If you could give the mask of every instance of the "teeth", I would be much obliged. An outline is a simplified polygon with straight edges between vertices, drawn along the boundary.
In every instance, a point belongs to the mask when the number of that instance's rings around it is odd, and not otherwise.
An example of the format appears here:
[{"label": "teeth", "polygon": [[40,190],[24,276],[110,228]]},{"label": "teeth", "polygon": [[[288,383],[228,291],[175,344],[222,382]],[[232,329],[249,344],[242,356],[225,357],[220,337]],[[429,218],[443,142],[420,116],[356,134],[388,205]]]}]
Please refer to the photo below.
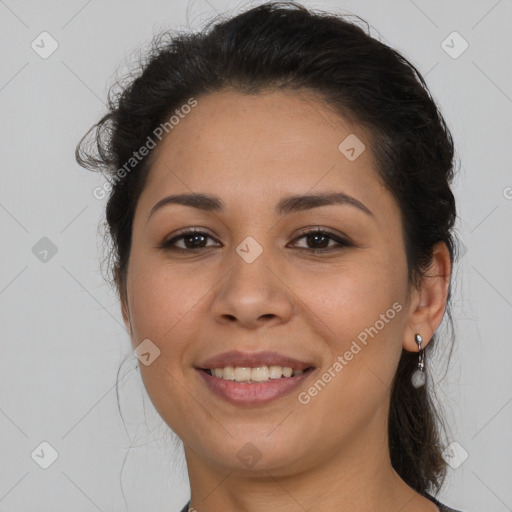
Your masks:
[{"label": "teeth", "polygon": [[284,377],[286,378],[304,373],[302,369],[297,369],[295,370],[290,367],[272,366],[262,366],[253,368],[247,367],[238,367],[226,366],[228,367],[210,369],[209,371],[213,376],[227,380],[242,382],[266,382],[272,379],[278,379]]},{"label": "teeth", "polygon": [[291,377],[293,372],[292,368],[288,367],[283,367],[282,372],[283,376],[286,377]]},{"label": "teeth", "polygon": [[247,380],[251,379],[250,380],[258,382],[261,382],[268,381],[270,376],[269,369],[266,365],[261,367],[254,368],[252,369],[248,368],[246,369],[249,374],[249,379],[244,379]]},{"label": "teeth", "polygon": [[235,367],[234,372],[234,381],[240,381],[238,382],[251,380],[252,372],[251,368],[239,367]]},{"label": "teeth", "polygon": [[270,366],[269,370],[270,378],[273,379],[277,379],[282,377],[283,373],[283,367],[277,366]]}]

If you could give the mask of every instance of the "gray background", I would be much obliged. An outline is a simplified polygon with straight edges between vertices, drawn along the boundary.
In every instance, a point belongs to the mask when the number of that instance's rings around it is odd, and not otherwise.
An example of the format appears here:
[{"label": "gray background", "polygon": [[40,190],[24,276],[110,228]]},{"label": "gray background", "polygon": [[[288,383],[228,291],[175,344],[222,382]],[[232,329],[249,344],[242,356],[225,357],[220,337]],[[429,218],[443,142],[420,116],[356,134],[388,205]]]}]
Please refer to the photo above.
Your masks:
[{"label": "gray background", "polygon": [[[179,511],[190,494],[181,450],[174,451],[166,427],[156,413],[142,385],[116,297],[102,279],[99,269],[102,239],[96,228],[103,215],[104,202],[93,198],[93,189],[105,183],[102,177],[79,167],[74,160],[74,148],[80,137],[103,114],[107,88],[140,46],[148,44],[153,34],[165,28],[196,29],[219,10],[234,12],[241,3],[224,0],[66,1],[0,0],[0,125],[1,157],[0,222],[1,228],[0,309],[2,333],[0,365],[0,511]],[[512,510],[512,405],[511,349],[512,314],[511,227],[512,213],[511,132],[512,94],[512,1],[332,0],[304,5],[358,14],[372,25],[373,35],[404,53],[423,73],[455,136],[461,170],[455,186],[459,215],[457,227],[464,255],[456,271],[453,304],[457,342],[447,374],[445,369],[446,349],[438,351],[438,395],[445,407],[453,441],[461,446],[447,455],[453,466],[440,499],[467,512],[499,512]],[[455,30],[470,44],[467,50],[455,59],[448,55],[441,43]],[[46,30],[60,45],[53,54],[44,60],[30,45]],[[118,414],[115,384],[118,367],[125,356],[129,356],[120,373],[120,398],[127,430]],[[59,456],[47,470],[39,466],[50,461],[51,448],[40,443],[47,441]],[[447,41],[458,53],[462,41],[451,39]],[[58,251],[44,256],[49,244],[47,237]]]}]

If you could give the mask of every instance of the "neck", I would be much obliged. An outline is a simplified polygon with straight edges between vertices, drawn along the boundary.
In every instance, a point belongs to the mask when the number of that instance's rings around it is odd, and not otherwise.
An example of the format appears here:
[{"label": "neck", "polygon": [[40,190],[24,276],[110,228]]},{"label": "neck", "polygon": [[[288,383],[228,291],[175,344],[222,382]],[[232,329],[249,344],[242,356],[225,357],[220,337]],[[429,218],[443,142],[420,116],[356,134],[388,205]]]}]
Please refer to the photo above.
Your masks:
[{"label": "neck", "polygon": [[[267,512],[271,503],[272,509],[281,512],[296,512],[300,510],[357,510],[361,512],[388,512],[399,510],[403,512],[436,511],[437,507],[417,493],[404,482],[391,466],[386,429],[368,426],[368,431],[358,433],[355,439],[347,439],[345,446],[319,459],[301,460],[294,464],[266,467],[258,462],[253,468],[243,470],[227,466],[221,466],[200,456],[189,447],[185,446],[185,451],[191,491],[191,507],[199,512],[212,512],[220,510],[224,512]],[[369,436],[370,432],[379,434]]]}]

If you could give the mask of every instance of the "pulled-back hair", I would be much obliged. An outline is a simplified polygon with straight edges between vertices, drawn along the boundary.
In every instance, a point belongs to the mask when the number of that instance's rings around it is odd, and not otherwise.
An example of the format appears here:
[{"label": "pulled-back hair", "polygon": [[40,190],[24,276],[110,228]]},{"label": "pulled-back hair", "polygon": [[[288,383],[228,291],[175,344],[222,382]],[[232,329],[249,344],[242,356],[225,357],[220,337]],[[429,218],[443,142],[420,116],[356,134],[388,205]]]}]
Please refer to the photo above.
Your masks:
[{"label": "pulled-back hair", "polygon": [[[454,146],[451,135],[421,74],[403,55],[376,39],[346,16],[311,10],[293,2],[269,2],[227,19],[213,20],[198,33],[165,32],[155,37],[138,72],[116,93],[113,86],[109,93],[107,114],[87,132],[77,147],[76,158],[81,165],[92,170],[101,170],[110,180],[132,158],[133,152],[144,145],[155,129],[192,98],[227,89],[252,95],[274,89],[311,91],[330,108],[349,121],[366,128],[371,138],[370,148],[377,164],[377,172],[400,207],[410,284],[418,285],[432,259],[433,247],[439,240],[446,244],[453,264],[456,248],[453,228],[456,217],[455,201],[450,187],[453,177]],[[441,436],[444,426],[433,400],[433,390],[428,378],[425,386],[417,388],[411,384],[411,375],[417,366],[417,354],[403,350],[392,386],[388,429],[391,463],[400,477],[419,493],[438,492],[445,478],[446,464],[442,456]],[[120,297],[126,297],[126,278],[135,208],[152,163],[151,152],[112,186],[106,208],[106,220],[110,242],[110,284],[114,285]],[[436,344],[437,333],[426,347],[427,372],[430,353]],[[450,304],[451,282],[445,314],[451,323]]]}]

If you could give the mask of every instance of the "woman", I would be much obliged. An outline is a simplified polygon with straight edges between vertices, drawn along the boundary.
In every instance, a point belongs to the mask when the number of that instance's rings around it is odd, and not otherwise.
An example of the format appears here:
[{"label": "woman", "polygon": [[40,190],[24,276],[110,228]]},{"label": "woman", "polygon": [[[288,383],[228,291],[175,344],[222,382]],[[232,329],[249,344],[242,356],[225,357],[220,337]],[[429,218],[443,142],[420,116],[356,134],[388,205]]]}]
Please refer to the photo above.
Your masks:
[{"label": "woman", "polygon": [[[435,499],[446,473],[442,427],[432,401],[428,376],[429,360],[443,316],[448,315],[455,240],[452,228],[457,214],[452,189],[454,149],[451,135],[419,72],[399,53],[369,36],[364,30],[339,15],[311,11],[296,3],[264,3],[232,18],[213,22],[201,33],[157,37],[140,74],[109,101],[109,112],[88,132],[77,148],[77,160],[86,168],[103,170],[110,181],[106,217],[112,242],[112,275],[145,387],[158,413],[183,442],[192,496],[185,509],[202,512],[328,510],[427,512],[452,510]],[[90,152],[86,140],[92,133],[97,149]]]}]

